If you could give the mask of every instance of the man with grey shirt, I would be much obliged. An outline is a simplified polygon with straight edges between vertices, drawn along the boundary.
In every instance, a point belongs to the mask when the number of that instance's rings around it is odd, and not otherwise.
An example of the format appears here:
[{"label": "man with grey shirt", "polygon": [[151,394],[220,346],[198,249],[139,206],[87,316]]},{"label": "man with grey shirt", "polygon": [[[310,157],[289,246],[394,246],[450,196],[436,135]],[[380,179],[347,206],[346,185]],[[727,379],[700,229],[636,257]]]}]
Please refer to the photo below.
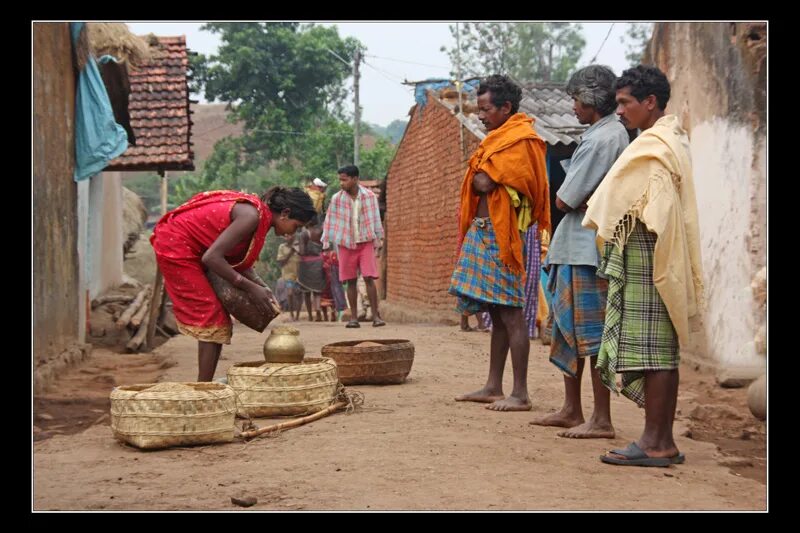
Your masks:
[{"label": "man with grey shirt", "polygon": [[[558,436],[576,438],[614,438],[615,432],[611,422],[609,390],[605,388],[595,366],[603,332],[608,282],[597,275],[600,258],[595,240],[596,232],[581,226],[587,201],[629,142],[628,133],[614,113],[616,106],[614,89],[615,73],[605,66],[591,65],[575,72],[567,84],[566,91],[574,100],[573,110],[580,123],[589,125],[571,159],[563,163],[566,173],[565,180],[557,192],[556,207],[566,213],[555,231],[543,266],[549,273],[548,289],[553,294],[552,315],[553,320],[550,361],[564,373],[565,401],[560,411],[534,420],[530,424],[568,428]],[[588,422],[584,420],[581,403],[581,379],[586,356],[591,358],[591,372],[594,397],[594,411]]]}]

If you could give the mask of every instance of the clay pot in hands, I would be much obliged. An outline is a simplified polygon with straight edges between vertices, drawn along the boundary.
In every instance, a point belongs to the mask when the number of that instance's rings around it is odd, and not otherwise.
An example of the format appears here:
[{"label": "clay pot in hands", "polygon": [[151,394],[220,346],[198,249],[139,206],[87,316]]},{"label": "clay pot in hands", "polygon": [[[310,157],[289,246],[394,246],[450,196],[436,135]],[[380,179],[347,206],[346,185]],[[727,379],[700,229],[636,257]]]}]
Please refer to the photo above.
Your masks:
[{"label": "clay pot in hands", "polygon": [[302,362],[305,354],[305,349],[303,344],[299,338],[299,331],[295,328],[288,326],[279,326],[272,329],[267,339],[264,344],[263,350],[265,361],[272,363],[298,363]]}]

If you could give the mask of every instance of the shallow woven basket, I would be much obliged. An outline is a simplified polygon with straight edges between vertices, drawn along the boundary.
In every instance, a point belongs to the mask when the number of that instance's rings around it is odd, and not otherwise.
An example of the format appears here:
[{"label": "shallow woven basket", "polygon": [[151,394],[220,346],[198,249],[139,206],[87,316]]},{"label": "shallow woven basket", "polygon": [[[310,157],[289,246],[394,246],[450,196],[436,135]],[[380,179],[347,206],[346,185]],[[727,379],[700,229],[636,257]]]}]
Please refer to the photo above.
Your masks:
[{"label": "shallow woven basket", "polygon": [[326,358],[305,358],[301,363],[266,363],[262,361],[238,363],[228,368],[228,383],[235,391],[238,396],[238,414],[242,416],[259,417],[304,415],[319,411],[331,405],[335,400],[338,382],[337,365],[333,360]]},{"label": "shallow woven basket", "polygon": [[[149,449],[233,441],[236,405],[234,390],[224,384],[209,382],[184,382],[182,383],[140,384],[116,387],[111,393],[111,429],[116,439],[140,448]],[[143,390],[157,385],[163,389],[167,389],[171,385],[178,385],[180,390]]]},{"label": "shallow woven basket", "polygon": [[411,369],[414,357],[414,345],[410,341],[401,339],[377,340],[370,340],[383,346],[354,346],[365,340],[337,342],[323,346],[321,350],[323,357],[330,357],[336,361],[339,372],[339,379],[343,385],[368,384],[395,384],[404,382]]}]

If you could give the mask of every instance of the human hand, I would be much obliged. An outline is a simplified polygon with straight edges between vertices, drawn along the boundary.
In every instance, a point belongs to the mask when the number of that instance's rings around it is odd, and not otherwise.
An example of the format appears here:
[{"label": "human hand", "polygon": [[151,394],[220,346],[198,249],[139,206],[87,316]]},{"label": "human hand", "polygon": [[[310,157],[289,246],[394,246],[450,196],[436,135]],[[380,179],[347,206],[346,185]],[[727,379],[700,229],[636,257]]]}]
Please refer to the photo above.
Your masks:
[{"label": "human hand", "polygon": [[253,284],[248,292],[251,297],[251,300],[260,312],[264,314],[272,313],[276,314],[280,312],[280,307],[274,295],[269,287],[265,286],[261,286]]}]

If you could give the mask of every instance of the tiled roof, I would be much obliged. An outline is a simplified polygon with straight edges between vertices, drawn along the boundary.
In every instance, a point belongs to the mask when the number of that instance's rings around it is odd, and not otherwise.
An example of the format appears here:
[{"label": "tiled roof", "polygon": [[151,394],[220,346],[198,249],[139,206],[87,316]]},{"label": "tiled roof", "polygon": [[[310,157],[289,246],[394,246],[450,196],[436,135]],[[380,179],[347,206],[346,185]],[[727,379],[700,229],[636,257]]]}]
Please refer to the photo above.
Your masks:
[{"label": "tiled roof", "polygon": [[[541,84],[526,84],[523,90],[523,97],[520,103],[520,111],[524,112],[535,119],[534,128],[546,143],[553,145],[561,144],[565,145],[578,144],[581,136],[588,126],[580,124],[572,111],[573,99],[565,92],[563,84],[549,83]],[[477,114],[470,111],[470,106],[465,105],[466,115],[457,115],[463,124],[480,139],[484,138],[486,134],[485,129],[478,119]],[[444,99],[434,92],[434,97],[453,111],[457,106],[457,100],[452,98]],[[470,102],[474,105],[475,101],[475,92],[468,93]]]},{"label": "tiled roof", "polygon": [[112,161],[106,170],[136,171],[141,170],[194,170],[194,155],[191,149],[191,123],[189,109],[189,94],[187,77],[188,55],[184,36],[172,37],[156,37],[157,41],[151,45],[152,57],[151,61],[139,69],[129,69],[129,76],[131,88],[129,108],[132,127],[136,137],[136,146],[131,146],[118,158]]}]

